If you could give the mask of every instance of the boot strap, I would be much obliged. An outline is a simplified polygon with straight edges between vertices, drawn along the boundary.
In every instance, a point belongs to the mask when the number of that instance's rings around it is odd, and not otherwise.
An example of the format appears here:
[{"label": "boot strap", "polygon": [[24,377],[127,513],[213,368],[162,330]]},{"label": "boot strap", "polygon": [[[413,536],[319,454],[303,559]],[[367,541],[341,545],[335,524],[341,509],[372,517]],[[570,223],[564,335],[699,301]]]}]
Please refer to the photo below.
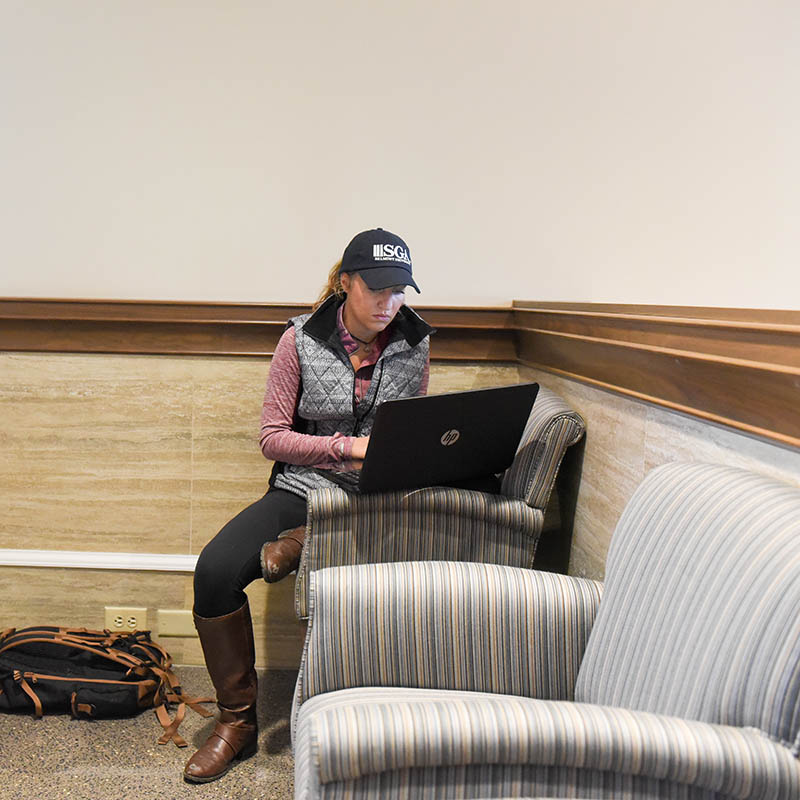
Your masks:
[{"label": "boot strap", "polygon": [[232,752],[231,758],[235,757],[242,749],[252,735],[258,729],[254,726],[237,726],[224,723],[218,721],[211,736],[216,737],[226,744],[230,748]]},{"label": "boot strap", "polygon": [[301,548],[304,546],[305,534],[305,527],[299,527],[284,531],[279,534],[278,539],[290,539],[299,544]]}]

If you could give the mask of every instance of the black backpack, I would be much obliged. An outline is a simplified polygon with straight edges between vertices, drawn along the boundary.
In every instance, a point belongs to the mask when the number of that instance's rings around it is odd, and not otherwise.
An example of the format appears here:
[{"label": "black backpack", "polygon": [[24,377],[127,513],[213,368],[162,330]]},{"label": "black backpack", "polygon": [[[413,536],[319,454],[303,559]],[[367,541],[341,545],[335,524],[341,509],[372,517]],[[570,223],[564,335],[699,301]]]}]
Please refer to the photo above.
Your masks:
[{"label": "black backpack", "polygon": [[[162,745],[171,740],[181,748],[187,744],[177,733],[187,705],[205,717],[212,716],[200,703],[211,702],[212,698],[186,697],[172,669],[172,660],[168,653],[151,639],[149,630],[121,633],[43,626],[8,630],[0,634],[0,711],[32,709],[38,719],[45,711],[69,712],[76,718],[102,718],[131,716],[147,708],[154,708],[165,732],[158,741]],[[169,708],[173,703],[177,707],[174,717],[170,717]]]}]

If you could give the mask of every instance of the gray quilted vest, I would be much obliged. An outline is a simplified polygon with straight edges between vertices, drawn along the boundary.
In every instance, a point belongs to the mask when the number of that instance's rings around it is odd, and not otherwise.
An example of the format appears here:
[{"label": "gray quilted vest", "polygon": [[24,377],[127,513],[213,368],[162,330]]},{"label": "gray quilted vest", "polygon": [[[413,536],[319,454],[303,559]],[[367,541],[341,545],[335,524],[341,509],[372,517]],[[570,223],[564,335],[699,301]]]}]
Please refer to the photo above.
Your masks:
[{"label": "gray quilted vest", "polygon": [[[354,403],[355,373],[349,358],[341,343],[336,322],[336,313],[342,301],[332,297],[313,314],[302,315],[289,321],[295,328],[295,340],[301,371],[302,386],[297,412],[297,429],[312,435],[331,435],[338,431],[348,436],[365,436],[370,433],[377,408],[384,400],[410,397],[418,394],[429,352],[429,336],[434,330],[409,308],[403,305],[393,323],[392,336],[376,363],[368,391],[359,403]],[[355,488],[358,473],[337,473],[332,481],[328,471],[286,464],[273,480],[273,486],[304,496],[313,489],[334,487]]]}]

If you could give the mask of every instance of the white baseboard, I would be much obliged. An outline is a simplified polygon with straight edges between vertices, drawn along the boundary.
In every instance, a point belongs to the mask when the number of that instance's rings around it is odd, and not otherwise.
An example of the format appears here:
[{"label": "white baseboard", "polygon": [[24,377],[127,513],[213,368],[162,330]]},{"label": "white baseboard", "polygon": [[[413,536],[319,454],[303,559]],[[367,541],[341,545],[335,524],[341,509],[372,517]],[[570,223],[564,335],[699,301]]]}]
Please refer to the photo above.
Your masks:
[{"label": "white baseboard", "polygon": [[0,566],[73,568],[82,569],[176,572],[193,573],[198,556],[189,554],[137,553],[8,549],[0,548]]}]

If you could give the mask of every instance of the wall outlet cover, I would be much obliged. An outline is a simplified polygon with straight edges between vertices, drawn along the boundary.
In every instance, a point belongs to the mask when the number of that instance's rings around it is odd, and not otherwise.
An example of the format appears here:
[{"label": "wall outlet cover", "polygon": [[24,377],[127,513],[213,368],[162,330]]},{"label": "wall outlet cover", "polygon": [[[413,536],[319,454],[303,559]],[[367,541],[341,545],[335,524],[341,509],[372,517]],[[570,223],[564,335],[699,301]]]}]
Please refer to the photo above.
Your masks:
[{"label": "wall outlet cover", "polygon": [[106,606],[104,609],[104,627],[110,631],[115,632],[130,632],[136,630],[147,630],[147,608],[143,607],[115,606]]},{"label": "wall outlet cover", "polygon": [[186,610],[157,609],[158,625],[158,636],[189,637],[197,637],[197,632],[195,628],[192,611]]}]

